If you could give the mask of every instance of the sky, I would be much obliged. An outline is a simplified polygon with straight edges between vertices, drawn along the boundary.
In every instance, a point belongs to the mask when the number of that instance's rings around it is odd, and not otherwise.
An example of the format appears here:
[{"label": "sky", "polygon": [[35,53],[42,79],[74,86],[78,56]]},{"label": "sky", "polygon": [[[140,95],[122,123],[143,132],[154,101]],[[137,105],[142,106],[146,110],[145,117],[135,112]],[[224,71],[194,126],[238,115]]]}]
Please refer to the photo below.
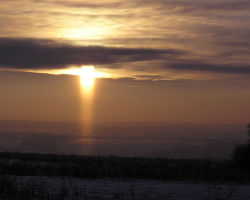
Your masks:
[{"label": "sky", "polygon": [[151,122],[190,123],[247,124],[250,120],[250,0],[195,0],[136,0],[132,1],[112,0],[101,1],[79,0],[1,0],[0,9],[0,120],[31,120],[64,121],[117,122]]}]

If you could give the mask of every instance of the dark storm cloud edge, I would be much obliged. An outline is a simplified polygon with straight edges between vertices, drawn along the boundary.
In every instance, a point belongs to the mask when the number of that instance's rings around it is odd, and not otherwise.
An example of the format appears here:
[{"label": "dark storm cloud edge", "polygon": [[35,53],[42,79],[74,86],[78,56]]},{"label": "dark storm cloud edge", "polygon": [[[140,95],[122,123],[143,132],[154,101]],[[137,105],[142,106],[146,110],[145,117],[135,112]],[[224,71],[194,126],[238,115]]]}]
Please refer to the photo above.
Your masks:
[{"label": "dark storm cloud edge", "polygon": [[154,67],[157,66],[163,70],[192,71],[203,71],[219,73],[242,74],[250,74],[250,66],[236,65],[231,66],[227,65],[212,64],[202,63],[196,60],[184,60],[180,57],[188,52],[173,49],[161,50],[157,49],[129,48],[118,48],[95,46],[76,46],[64,43],[59,43],[52,40],[22,39],[0,38],[0,67],[12,69],[61,69],[69,66],[70,65],[105,65],[105,68],[117,68],[117,65],[112,65],[116,63],[126,63],[140,61],[162,60],[168,64],[163,65],[159,65],[156,63]]},{"label": "dark storm cloud edge", "polygon": [[229,74],[250,74],[250,66],[245,65],[237,66],[231,66],[221,65],[211,64],[192,62],[194,63],[178,63],[172,64],[169,66],[167,66],[163,67],[163,68],[175,70],[188,71],[198,71],[211,72]]},{"label": "dark storm cloud edge", "polygon": [[139,61],[152,60],[156,60],[161,59],[165,56],[169,54],[172,56],[181,54],[183,52],[171,49],[166,50],[148,49],[136,48],[138,49],[128,48],[118,48],[95,46],[76,46],[68,44],[57,43],[54,41],[45,40],[25,39],[18,39],[0,38],[0,66],[5,67],[19,69],[36,69],[63,68],[69,65],[84,65],[97,64],[102,65],[106,64],[123,63]]}]

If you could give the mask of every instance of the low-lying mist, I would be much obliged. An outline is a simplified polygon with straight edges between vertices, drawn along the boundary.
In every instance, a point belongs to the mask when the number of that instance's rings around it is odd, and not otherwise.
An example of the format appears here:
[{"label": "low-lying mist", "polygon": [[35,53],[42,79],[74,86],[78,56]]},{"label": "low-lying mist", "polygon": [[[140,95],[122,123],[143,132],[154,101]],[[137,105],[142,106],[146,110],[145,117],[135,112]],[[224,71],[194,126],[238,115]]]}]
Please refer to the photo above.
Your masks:
[{"label": "low-lying mist", "polygon": [[227,125],[228,124],[179,124],[157,123],[97,123],[93,125],[92,133],[87,135],[83,131],[81,122],[52,122],[30,121],[22,121],[2,120],[0,123],[0,151],[13,151],[28,152],[49,153],[68,154],[91,155],[105,155],[128,156],[132,157],[136,156],[151,157],[178,158],[205,158],[208,156],[214,158],[229,158],[235,142],[244,141],[247,139],[246,129],[244,124]]}]

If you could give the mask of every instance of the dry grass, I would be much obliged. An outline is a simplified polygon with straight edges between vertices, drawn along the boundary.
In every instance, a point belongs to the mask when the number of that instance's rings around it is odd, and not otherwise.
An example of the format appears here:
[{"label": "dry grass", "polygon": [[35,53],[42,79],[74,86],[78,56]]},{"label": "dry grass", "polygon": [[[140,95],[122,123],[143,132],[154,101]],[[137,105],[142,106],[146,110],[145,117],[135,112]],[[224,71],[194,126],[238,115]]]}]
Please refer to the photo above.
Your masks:
[{"label": "dry grass", "polygon": [[[110,157],[96,156],[88,156],[66,155],[47,154],[8,152],[2,152],[0,155],[0,194],[2,199],[27,199],[31,198],[54,199],[100,199],[104,200],[107,191],[102,191],[93,196],[89,195],[85,187],[80,187],[73,178],[85,178],[100,179],[102,178],[127,180],[140,179],[178,181],[205,181],[208,183],[204,188],[201,199],[212,200],[218,199],[223,200],[230,199],[235,190],[233,187],[223,188],[217,184],[210,184],[214,181],[227,181],[246,182],[250,180],[250,172],[245,169],[239,168],[235,165],[233,161],[225,160],[217,161],[210,158],[202,159],[158,159],[138,157],[137,158],[109,156]],[[56,188],[46,181],[48,179],[43,179],[44,176],[49,177],[59,177],[61,181]],[[139,197],[136,196],[132,188],[129,191],[130,196],[127,196],[126,199],[147,199],[147,192]],[[125,199],[123,191],[119,189],[113,194],[112,199]],[[19,176],[26,177],[31,177],[29,180],[21,178],[15,178]],[[224,196],[218,192],[225,189]]]}]

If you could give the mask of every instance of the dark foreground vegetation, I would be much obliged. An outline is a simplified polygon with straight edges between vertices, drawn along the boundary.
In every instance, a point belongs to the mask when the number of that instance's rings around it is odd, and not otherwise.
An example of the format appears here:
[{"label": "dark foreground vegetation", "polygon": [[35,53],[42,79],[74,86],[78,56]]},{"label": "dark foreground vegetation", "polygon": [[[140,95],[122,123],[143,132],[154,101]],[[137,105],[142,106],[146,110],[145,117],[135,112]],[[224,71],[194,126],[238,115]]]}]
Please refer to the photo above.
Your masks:
[{"label": "dark foreground vegetation", "polygon": [[[100,199],[104,200],[109,199],[137,199],[132,190],[130,192],[130,196],[124,197],[122,191],[117,191],[112,198],[105,198],[105,191],[97,196],[95,195],[91,197],[85,188],[80,188],[74,180],[74,178],[109,179],[147,179],[177,181],[205,181],[209,183],[206,187],[202,199],[230,199],[235,190],[234,186],[226,189],[223,197],[219,195],[219,190],[225,189],[218,185],[210,184],[216,181],[250,182],[250,170],[239,165],[233,161],[227,160],[214,160],[210,158],[202,159],[170,159],[135,157],[121,157],[111,156],[107,157],[101,156],[90,156],[68,155],[48,154],[9,152],[0,152],[0,199],[66,199],[73,196],[76,199]],[[56,177],[63,178],[57,189],[51,187],[44,177]],[[156,198],[147,198],[146,194],[144,199],[154,199]],[[166,198],[157,197],[156,199],[166,199]]]},{"label": "dark foreground vegetation", "polygon": [[[250,138],[245,143],[236,143],[230,160],[216,160],[208,157],[204,159],[176,159],[154,158],[137,157],[97,156],[64,155],[54,154],[23,153],[19,152],[0,152],[0,199],[35,199],[32,197],[39,197],[36,199],[65,199],[65,196],[71,195],[85,199],[100,199],[104,200],[105,191],[101,196],[93,196],[93,198],[87,198],[85,186],[83,190],[78,188],[77,183],[71,180],[75,178],[98,179],[122,179],[126,180],[137,179],[165,180],[168,181],[204,181],[210,184],[206,187],[204,199],[226,199],[230,199],[236,188],[231,187],[226,190],[224,197],[219,197],[219,192],[222,187],[211,184],[215,182],[233,182],[250,183]],[[42,177],[50,178],[55,177],[63,178],[60,187],[56,194],[52,192],[53,190]],[[123,199],[123,193],[118,190],[114,195],[114,199]],[[133,191],[131,190],[131,199],[136,199]],[[250,124],[248,124],[247,131],[250,137]]]},{"label": "dark foreground vegetation", "polygon": [[97,179],[101,178],[120,179],[149,179],[160,180],[183,181],[225,181],[248,182],[250,181],[250,172],[249,168],[238,164],[232,160],[214,160],[210,158],[202,159],[174,159],[152,158],[137,157],[95,156],[64,155],[52,154],[24,153],[16,152],[0,152],[0,175],[33,176],[71,177],[88,178]]}]

